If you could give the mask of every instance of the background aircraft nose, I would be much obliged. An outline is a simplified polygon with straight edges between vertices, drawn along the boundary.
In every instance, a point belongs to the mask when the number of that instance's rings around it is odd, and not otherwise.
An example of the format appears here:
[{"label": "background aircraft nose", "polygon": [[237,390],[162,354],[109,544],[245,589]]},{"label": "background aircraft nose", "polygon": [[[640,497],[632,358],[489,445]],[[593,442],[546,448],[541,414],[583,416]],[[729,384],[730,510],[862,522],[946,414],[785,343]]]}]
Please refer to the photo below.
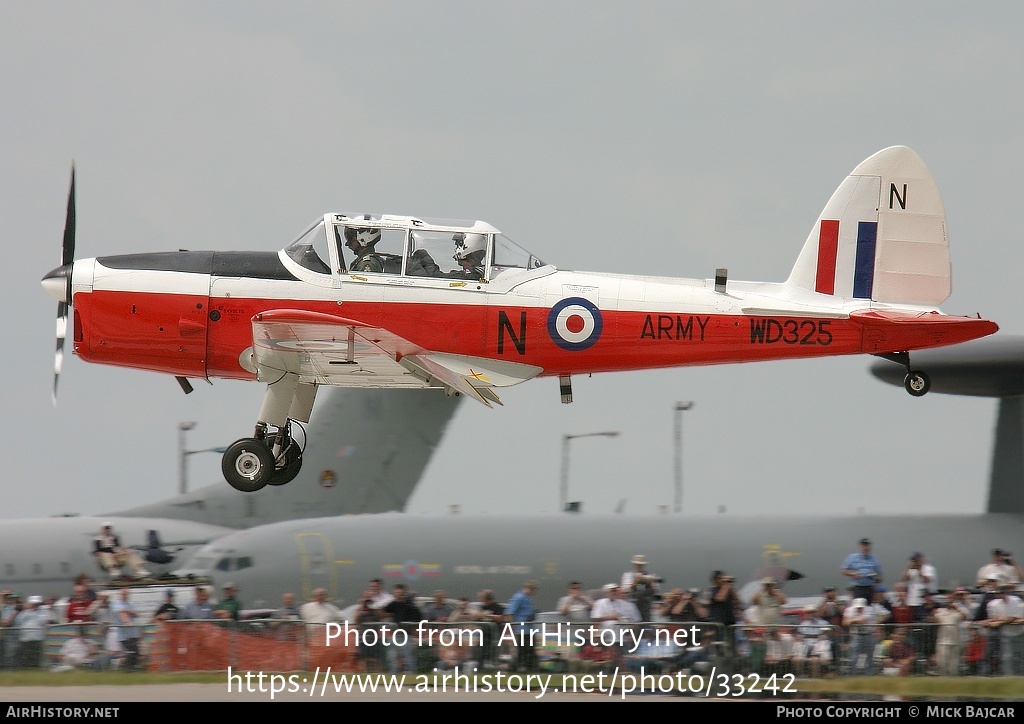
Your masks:
[{"label": "background aircraft nose", "polygon": [[56,268],[43,277],[41,284],[43,288],[50,296],[63,303],[67,303],[67,293],[68,283],[72,270],[72,264],[66,264]]}]

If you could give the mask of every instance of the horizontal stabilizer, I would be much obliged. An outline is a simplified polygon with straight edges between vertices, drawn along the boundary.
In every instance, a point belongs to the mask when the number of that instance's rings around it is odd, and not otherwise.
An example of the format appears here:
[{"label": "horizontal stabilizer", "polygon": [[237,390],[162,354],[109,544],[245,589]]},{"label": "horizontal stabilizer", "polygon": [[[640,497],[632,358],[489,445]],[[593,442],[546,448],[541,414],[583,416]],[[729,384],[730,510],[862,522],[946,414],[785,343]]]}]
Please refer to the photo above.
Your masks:
[{"label": "horizontal stabilizer", "polygon": [[874,354],[909,351],[955,344],[980,338],[997,332],[998,326],[993,322],[977,318],[947,315],[936,312],[917,312],[889,310],[852,311],[850,319],[863,325],[862,338],[862,351]]}]

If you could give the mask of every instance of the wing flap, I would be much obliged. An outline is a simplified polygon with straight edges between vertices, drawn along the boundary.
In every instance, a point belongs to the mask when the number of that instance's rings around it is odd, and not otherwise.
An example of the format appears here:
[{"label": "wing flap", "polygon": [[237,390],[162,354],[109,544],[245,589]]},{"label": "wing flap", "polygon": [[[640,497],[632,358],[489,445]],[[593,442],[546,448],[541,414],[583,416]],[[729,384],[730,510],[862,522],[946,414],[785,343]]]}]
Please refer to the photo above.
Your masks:
[{"label": "wing flap", "polygon": [[486,397],[464,376],[457,373],[439,363],[430,355],[410,355],[402,358],[400,364],[414,373],[425,377],[424,382],[433,387],[431,383],[434,379],[441,385],[452,389],[480,402],[488,407],[492,406],[490,400],[497,396],[490,392]]}]

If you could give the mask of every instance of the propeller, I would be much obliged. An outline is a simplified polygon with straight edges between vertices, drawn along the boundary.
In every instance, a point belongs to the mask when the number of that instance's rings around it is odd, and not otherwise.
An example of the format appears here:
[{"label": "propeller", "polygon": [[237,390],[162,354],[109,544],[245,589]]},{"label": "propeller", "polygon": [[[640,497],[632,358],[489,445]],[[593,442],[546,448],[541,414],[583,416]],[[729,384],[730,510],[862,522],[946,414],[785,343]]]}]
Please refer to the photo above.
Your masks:
[{"label": "propeller", "polygon": [[75,207],[75,167],[72,163],[71,178],[63,240],[61,266],[47,274],[41,282],[47,292],[58,299],[56,327],[56,344],[54,368],[54,379],[52,397],[55,406],[58,383],[63,361],[64,349],[70,307],[72,296],[72,274],[74,261],[76,216]]}]

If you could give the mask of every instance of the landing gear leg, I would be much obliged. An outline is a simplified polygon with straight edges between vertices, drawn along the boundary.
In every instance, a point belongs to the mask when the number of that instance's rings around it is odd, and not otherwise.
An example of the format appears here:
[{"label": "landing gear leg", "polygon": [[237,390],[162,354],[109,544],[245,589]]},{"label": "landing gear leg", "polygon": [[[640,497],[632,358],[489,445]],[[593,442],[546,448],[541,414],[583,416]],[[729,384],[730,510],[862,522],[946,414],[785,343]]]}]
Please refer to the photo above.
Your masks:
[{"label": "landing gear leg", "polygon": [[281,428],[278,432],[278,445],[282,452],[278,456],[275,462],[275,469],[268,481],[268,485],[280,486],[292,481],[300,472],[302,465],[302,456],[303,450],[298,441],[293,438],[291,431],[293,422],[289,420],[285,427]]}]

